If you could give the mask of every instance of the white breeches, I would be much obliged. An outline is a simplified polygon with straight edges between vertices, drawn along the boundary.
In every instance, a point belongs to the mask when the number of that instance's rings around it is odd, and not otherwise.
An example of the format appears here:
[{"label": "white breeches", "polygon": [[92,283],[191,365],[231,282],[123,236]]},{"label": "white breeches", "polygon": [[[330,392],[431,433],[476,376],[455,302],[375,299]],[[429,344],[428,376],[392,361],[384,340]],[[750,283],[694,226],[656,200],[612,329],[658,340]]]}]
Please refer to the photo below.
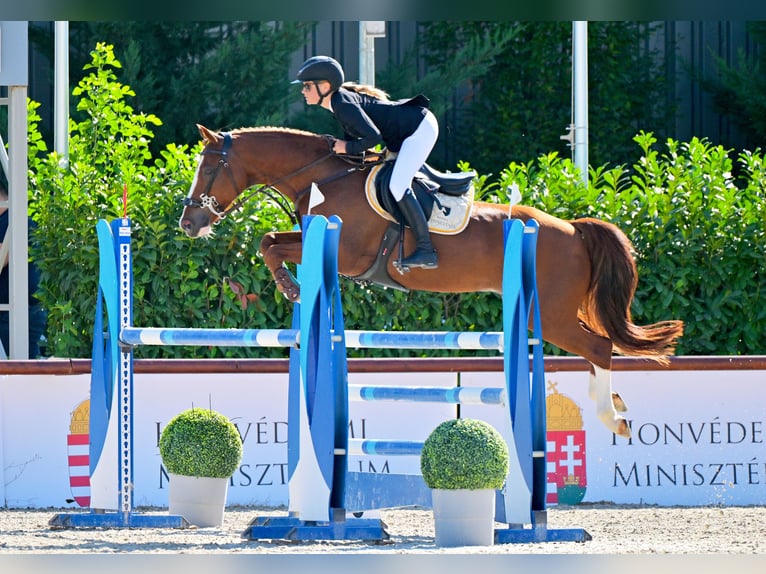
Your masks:
[{"label": "white breeches", "polygon": [[415,132],[403,141],[401,148],[398,153],[392,172],[389,185],[390,191],[397,202],[401,200],[406,190],[411,187],[411,183],[415,175],[426,161],[436,142],[439,132],[438,122],[433,113],[426,109],[426,114]]}]

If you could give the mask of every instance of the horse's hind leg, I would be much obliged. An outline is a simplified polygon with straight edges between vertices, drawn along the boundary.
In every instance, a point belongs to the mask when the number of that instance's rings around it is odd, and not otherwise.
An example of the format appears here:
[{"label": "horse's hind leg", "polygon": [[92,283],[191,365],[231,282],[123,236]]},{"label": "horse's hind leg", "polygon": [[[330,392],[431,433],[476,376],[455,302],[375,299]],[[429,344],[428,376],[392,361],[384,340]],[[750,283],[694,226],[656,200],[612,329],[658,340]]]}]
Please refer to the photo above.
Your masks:
[{"label": "horse's hind leg", "polygon": [[619,413],[628,410],[620,395],[612,391],[611,380],[611,370],[602,368],[591,363],[591,371],[589,377],[589,395],[596,403],[596,410],[598,418],[613,432],[619,436],[630,438],[631,432],[626,420]]},{"label": "horse's hind leg", "polygon": [[625,411],[625,404],[617,394],[612,392],[611,383],[611,364],[612,344],[610,340],[583,328],[579,321],[575,318],[570,321],[564,321],[562,317],[573,315],[562,311],[560,315],[550,315],[551,311],[543,309],[543,332],[546,340],[573,354],[586,358],[592,364],[588,390],[590,398],[596,402],[596,414],[609,430],[617,435],[630,438],[630,430],[625,418],[618,413]]},{"label": "horse's hind leg", "polygon": [[[626,404],[620,395],[611,389],[611,383],[609,382],[611,378],[611,371],[608,369],[600,369],[596,366],[592,364],[589,382],[589,398],[595,401],[600,394],[599,390],[603,388],[607,388],[611,398],[614,409],[618,412],[627,412],[627,408]],[[607,372],[599,374],[599,370]],[[607,382],[599,382],[603,380]]]},{"label": "horse's hind leg", "polygon": [[302,254],[302,233],[298,232],[272,232],[265,234],[260,244],[260,248],[264,261],[271,272],[278,290],[291,302],[298,302],[300,298],[300,287],[291,273],[284,265],[285,262],[300,263]]}]

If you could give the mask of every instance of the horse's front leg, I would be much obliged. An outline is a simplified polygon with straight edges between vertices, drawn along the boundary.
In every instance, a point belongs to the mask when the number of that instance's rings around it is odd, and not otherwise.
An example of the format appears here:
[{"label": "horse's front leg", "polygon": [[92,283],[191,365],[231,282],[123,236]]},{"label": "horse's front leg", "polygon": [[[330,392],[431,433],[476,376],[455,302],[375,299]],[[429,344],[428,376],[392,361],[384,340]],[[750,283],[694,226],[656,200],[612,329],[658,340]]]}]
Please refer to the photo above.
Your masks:
[{"label": "horse's front leg", "polygon": [[631,432],[626,420],[618,413],[627,411],[627,407],[618,393],[612,391],[611,384],[611,370],[602,368],[592,364],[589,381],[589,397],[596,402],[596,410],[598,418],[613,432],[619,436],[630,438]]},{"label": "horse's front leg", "polygon": [[261,242],[260,248],[264,261],[271,272],[279,291],[283,293],[290,302],[298,302],[300,298],[300,287],[291,273],[284,265],[285,262],[300,264],[302,255],[302,233],[298,230],[288,232],[272,232],[265,234]]}]

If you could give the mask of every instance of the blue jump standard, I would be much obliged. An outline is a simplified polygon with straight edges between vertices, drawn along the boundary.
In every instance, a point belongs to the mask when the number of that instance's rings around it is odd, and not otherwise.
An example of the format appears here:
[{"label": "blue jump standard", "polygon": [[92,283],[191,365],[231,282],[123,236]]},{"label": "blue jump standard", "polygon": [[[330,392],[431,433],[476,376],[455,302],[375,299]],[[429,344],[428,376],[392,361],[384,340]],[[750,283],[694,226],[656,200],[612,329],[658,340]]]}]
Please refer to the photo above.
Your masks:
[{"label": "blue jump standard", "polygon": [[241,536],[251,540],[270,539],[304,541],[315,540],[345,540],[368,541],[381,541],[388,540],[390,536],[385,528],[385,523],[378,519],[353,518],[349,517],[336,517],[332,520],[324,521],[303,521],[294,517],[257,517],[253,519]]},{"label": "blue jump standard", "polygon": [[51,518],[48,523],[53,529],[86,528],[187,528],[191,525],[181,516],[165,514],[150,515],[131,512],[111,512],[89,511],[90,512],[58,514]]},{"label": "blue jump standard", "polygon": [[[130,237],[130,223],[127,218],[109,223],[101,219],[97,225],[100,257],[99,286],[94,325],[94,334],[91,370],[89,443],[91,503],[94,507],[87,511],[53,515],[48,524],[53,529],[80,528],[187,528],[191,525],[183,516],[166,514],[141,514],[133,512],[133,492],[132,389],[133,383],[132,354],[120,349],[118,345],[119,324],[116,317],[132,318],[131,310],[132,296],[132,279]],[[106,496],[96,488],[95,472],[104,460],[107,479],[116,483]],[[105,438],[110,424],[116,429],[118,444],[106,444]],[[108,337],[104,332],[103,317],[105,308],[108,316]],[[108,498],[107,505],[99,506],[96,497],[101,503]]]},{"label": "blue jump standard", "polygon": [[547,529],[547,511],[532,511],[532,528],[523,528],[518,525],[511,525],[507,528],[495,528],[494,543],[531,543],[554,542],[586,542],[592,539],[591,535],[583,529],[578,528],[564,529]]},{"label": "blue jump standard", "polygon": [[[495,530],[495,542],[587,541],[592,537],[582,529],[548,529],[545,499],[545,410],[540,323],[534,269],[537,224],[510,219],[506,227],[506,257],[503,281],[503,333],[399,332],[345,331],[338,282],[337,259],[341,222],[335,215],[329,220],[319,217],[304,219],[304,260],[298,270],[303,302],[295,305],[292,329],[185,329],[132,327],[132,270],[129,219],[97,222],[100,256],[99,293],[96,308],[91,376],[90,449],[91,511],[55,515],[48,523],[53,528],[186,528],[191,525],[180,515],[138,514],[133,511],[133,452],[132,421],[133,345],[275,346],[291,348],[288,411],[288,458],[290,505],[287,517],[264,516],[254,518],[242,536],[249,539],[389,541],[384,521],[363,517],[364,511],[400,507],[432,508],[431,492],[420,475],[353,472],[348,470],[349,453],[418,456],[423,444],[416,441],[348,438],[348,400],[379,401],[416,401],[495,405],[503,408],[514,431],[504,430],[514,462],[502,490],[496,493],[495,520],[509,526]],[[346,348],[495,349],[504,354],[506,385],[503,389],[348,386]],[[534,316],[533,338],[527,338],[528,316]],[[116,445],[106,440],[107,435],[119,437]],[[530,370],[529,346],[534,348]]]}]

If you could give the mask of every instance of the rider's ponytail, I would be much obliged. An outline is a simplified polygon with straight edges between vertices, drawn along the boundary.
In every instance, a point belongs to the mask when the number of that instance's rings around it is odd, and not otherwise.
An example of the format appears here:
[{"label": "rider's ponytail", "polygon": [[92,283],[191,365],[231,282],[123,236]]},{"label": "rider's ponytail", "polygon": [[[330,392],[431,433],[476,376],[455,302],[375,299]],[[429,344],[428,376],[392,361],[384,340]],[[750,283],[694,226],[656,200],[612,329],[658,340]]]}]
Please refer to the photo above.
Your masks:
[{"label": "rider's ponytail", "polygon": [[362,84],[358,84],[351,82],[346,82],[341,85],[344,88],[354,92],[366,94],[380,100],[388,101],[389,99],[388,95],[385,91],[370,85]]}]

